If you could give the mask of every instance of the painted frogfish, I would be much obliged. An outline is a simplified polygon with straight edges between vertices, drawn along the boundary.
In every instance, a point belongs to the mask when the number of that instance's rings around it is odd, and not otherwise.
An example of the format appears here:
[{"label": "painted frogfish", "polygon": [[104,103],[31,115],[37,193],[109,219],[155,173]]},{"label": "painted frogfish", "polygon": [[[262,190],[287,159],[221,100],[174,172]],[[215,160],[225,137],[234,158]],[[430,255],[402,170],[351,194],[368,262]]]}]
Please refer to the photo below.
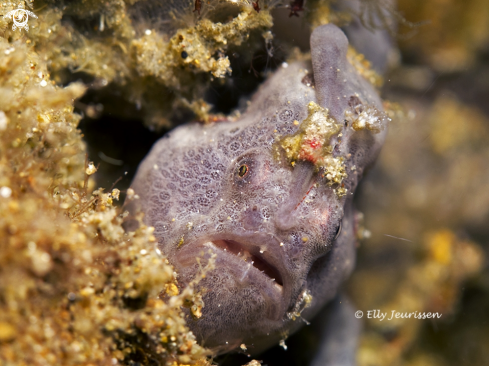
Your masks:
[{"label": "painted frogfish", "polygon": [[139,167],[131,187],[141,197],[125,205],[130,212],[143,211],[145,223],[154,227],[158,248],[175,268],[179,285],[185,287],[197,274],[205,261],[213,256],[216,266],[199,282],[204,306],[198,317],[187,312],[189,326],[201,343],[217,353],[232,351],[244,344],[251,353],[258,353],[290,335],[318,313],[325,304],[336,296],[339,287],[352,270],[355,260],[356,229],[352,202],[355,190],[364,172],[375,160],[384,141],[389,119],[384,111],[378,91],[349,57],[349,45],[346,35],[333,24],[315,28],[310,39],[311,59],[284,65],[262,85],[253,97],[246,112],[236,121],[209,124],[191,123],[176,128],[157,142]]}]

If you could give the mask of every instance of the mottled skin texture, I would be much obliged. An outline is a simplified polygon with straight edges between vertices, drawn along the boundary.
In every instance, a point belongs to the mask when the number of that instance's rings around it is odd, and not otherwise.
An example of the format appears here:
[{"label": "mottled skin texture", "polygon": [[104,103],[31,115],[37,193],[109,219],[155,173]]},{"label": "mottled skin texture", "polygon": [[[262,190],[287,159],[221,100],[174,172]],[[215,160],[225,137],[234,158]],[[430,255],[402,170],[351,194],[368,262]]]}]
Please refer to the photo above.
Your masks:
[{"label": "mottled skin texture", "polygon": [[[250,353],[257,353],[285,338],[305,323],[296,314],[310,320],[321,307],[335,296],[340,285],[353,269],[355,257],[355,228],[352,203],[353,193],[365,169],[375,160],[385,136],[385,131],[374,133],[366,129],[355,132],[345,120],[345,112],[359,102],[383,110],[377,91],[346,62],[347,40],[343,32],[331,24],[316,28],[311,37],[311,62],[297,62],[279,70],[260,88],[253,98],[247,112],[237,122],[221,122],[209,125],[194,123],[181,126],[157,142],[140,166],[132,186],[140,198],[127,206],[132,213],[138,208],[145,212],[145,223],[154,226],[159,248],[174,266],[181,286],[191,281],[199,270],[198,257],[209,257],[209,252],[216,254],[216,269],[210,272],[200,284],[206,291],[203,298],[205,305],[200,319],[193,319],[189,314],[189,325],[203,344],[219,353],[230,351],[245,343]],[[330,142],[335,157],[344,157],[348,177],[342,182],[349,193],[340,198],[312,163],[299,161],[293,166],[280,153],[277,142],[281,137],[295,133],[307,115],[307,104],[312,101],[330,110],[330,114],[342,127],[341,136],[335,135]],[[312,295],[310,306],[304,309],[304,294]],[[312,72],[315,85],[310,85]]]}]

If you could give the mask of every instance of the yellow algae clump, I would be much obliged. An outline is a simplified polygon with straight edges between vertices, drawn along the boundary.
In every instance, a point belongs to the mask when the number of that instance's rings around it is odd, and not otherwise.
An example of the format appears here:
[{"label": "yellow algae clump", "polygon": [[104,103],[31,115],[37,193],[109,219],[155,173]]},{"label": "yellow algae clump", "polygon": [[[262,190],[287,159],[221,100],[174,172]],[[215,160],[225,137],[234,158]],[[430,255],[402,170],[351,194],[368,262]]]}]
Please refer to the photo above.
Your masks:
[{"label": "yellow algae clump", "polygon": [[[83,0],[78,2],[68,2],[63,4],[42,6],[35,12],[39,19],[30,19],[28,32],[13,32],[8,19],[0,16],[0,28],[5,39],[23,40],[36,46],[36,51],[48,61],[52,80],[59,84],[66,84],[82,75],[94,90],[101,90],[128,102],[123,108],[116,108],[110,103],[104,103],[105,112],[120,116],[138,118],[155,127],[170,126],[173,118],[185,104],[180,102],[186,98],[190,105],[203,98],[205,90],[213,79],[223,79],[231,74],[231,64],[227,53],[231,46],[235,52],[241,47],[252,54],[261,44],[261,34],[271,28],[273,24],[270,9],[263,9],[258,13],[247,3],[228,2],[224,12],[229,17],[222,17],[223,2],[217,1],[206,2],[202,16],[192,12],[192,2],[164,2],[164,13],[145,14],[136,10],[140,2],[115,0],[107,1]],[[9,11],[17,7],[17,3],[7,0],[0,8],[0,15],[4,15]],[[0,114],[0,130],[7,122]],[[180,25],[179,30],[172,26],[172,22]],[[87,106],[86,115],[94,112]],[[172,15],[178,19],[170,19]]]},{"label": "yellow algae clump", "polygon": [[387,125],[387,123],[391,120],[386,113],[380,110],[373,106],[358,104],[359,105],[353,106],[351,110],[345,110],[345,117],[351,124],[352,128],[356,131],[366,129],[374,133],[379,133],[385,129]]},{"label": "yellow algae clump", "polygon": [[286,156],[290,161],[305,160],[309,161],[315,164],[326,154],[331,154],[332,148],[329,143],[330,138],[339,133],[341,128],[332,117],[329,116],[329,110],[320,106],[314,102],[308,103],[308,116],[302,122],[298,131],[293,135],[284,137],[279,143],[285,151]]},{"label": "yellow algae clump", "polygon": [[[62,87],[54,85],[47,69],[48,60],[39,52],[34,52],[34,45],[24,39],[9,42],[0,36],[0,194],[0,365],[61,365],[88,364],[92,365],[125,364],[144,359],[143,364],[177,365],[190,364],[210,365],[208,351],[197,344],[194,336],[187,327],[180,308],[190,299],[196,306],[197,315],[204,305],[198,302],[200,294],[191,287],[178,291],[172,268],[155,247],[154,229],[141,224],[135,232],[125,232],[122,227],[124,213],[114,205],[120,194],[118,188],[106,193],[101,189],[92,192],[93,178],[97,168],[86,159],[86,147],[77,127],[81,117],[74,112],[73,101],[84,93],[85,87],[78,82]],[[214,263],[203,264],[203,272],[210,270]],[[172,289],[167,293],[160,293],[166,288]]]},{"label": "yellow algae clump", "polygon": [[[141,76],[150,75],[155,76],[167,86],[177,89],[188,88],[188,83],[192,81],[189,76],[201,72],[211,73],[215,78],[222,78],[231,73],[230,61],[223,53],[229,46],[240,45],[249,38],[249,32],[255,29],[268,29],[273,25],[270,13],[265,11],[259,13],[243,11],[229,22],[224,24],[220,23],[214,23],[208,19],[203,19],[195,26],[178,30],[168,43],[160,33],[151,32],[140,39],[133,41],[132,45],[136,54],[137,68]],[[214,55],[220,52],[222,56],[216,58]]]},{"label": "yellow algae clump", "polygon": [[368,81],[375,87],[379,88],[383,86],[384,81],[382,76],[378,74],[374,69],[373,71],[370,61],[367,60],[364,55],[358,52],[351,46],[349,46],[347,52],[347,61],[355,68],[358,73]]},{"label": "yellow algae clump", "polygon": [[329,110],[320,106],[314,102],[308,103],[308,116],[302,122],[298,131],[294,134],[290,136],[286,136],[279,141],[279,145],[285,151],[285,155],[292,165],[298,160],[308,161],[314,164],[318,170],[322,170],[323,176],[327,178],[330,184],[340,184],[347,175],[344,163],[344,159],[341,157],[336,158],[332,156],[333,148],[330,144],[330,139],[341,131],[341,127],[329,114]]}]

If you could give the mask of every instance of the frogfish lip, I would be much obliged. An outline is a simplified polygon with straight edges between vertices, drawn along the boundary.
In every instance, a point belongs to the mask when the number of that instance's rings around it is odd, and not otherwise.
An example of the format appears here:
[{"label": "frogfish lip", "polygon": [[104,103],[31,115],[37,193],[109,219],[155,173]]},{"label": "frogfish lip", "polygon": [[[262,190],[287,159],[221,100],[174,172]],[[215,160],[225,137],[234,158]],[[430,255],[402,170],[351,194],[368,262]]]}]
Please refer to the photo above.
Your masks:
[{"label": "frogfish lip", "polygon": [[260,289],[261,294],[275,304],[273,314],[269,314],[270,318],[280,319],[284,314],[289,291],[288,280],[284,252],[279,240],[272,235],[257,234],[249,237],[240,237],[231,235],[198,239],[183,246],[175,251],[176,267],[184,268],[192,266],[202,250],[197,249],[210,249],[216,256],[216,271],[226,271],[232,274],[237,284],[243,287],[251,283]]},{"label": "frogfish lip", "polygon": [[221,239],[216,240],[204,243],[204,246],[211,247],[215,247],[234,255],[241,259],[263,273],[263,274],[267,276],[273,281],[275,281],[278,286],[283,287],[283,280],[280,271],[271,263],[267,260],[263,254],[264,252],[256,248],[247,248],[241,243],[235,240]]}]

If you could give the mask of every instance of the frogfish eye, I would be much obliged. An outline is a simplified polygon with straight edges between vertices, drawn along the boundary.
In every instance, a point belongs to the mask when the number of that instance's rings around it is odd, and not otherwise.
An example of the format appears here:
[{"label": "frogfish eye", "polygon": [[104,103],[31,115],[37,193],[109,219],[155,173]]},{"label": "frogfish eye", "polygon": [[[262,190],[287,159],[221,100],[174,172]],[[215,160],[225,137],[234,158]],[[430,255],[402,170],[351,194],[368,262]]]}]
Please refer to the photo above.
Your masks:
[{"label": "frogfish eye", "polygon": [[241,178],[243,178],[248,174],[249,170],[248,166],[246,164],[242,164],[238,169],[238,176]]}]

